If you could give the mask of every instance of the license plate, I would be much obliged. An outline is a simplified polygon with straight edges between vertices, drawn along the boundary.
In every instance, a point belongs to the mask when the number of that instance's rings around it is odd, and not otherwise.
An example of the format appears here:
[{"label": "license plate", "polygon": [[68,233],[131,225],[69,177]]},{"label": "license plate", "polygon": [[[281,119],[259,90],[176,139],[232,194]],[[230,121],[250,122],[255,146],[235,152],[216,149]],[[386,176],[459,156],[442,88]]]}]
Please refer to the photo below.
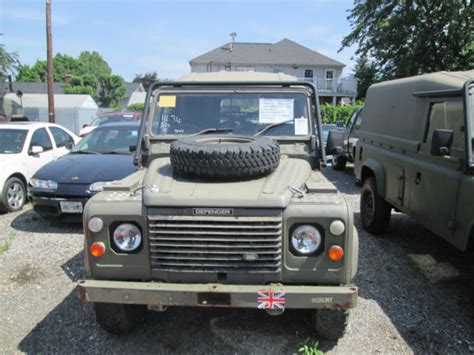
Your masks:
[{"label": "license plate", "polygon": [[68,201],[60,201],[60,207],[62,212],[65,213],[82,213],[83,211],[83,209],[82,202]]}]

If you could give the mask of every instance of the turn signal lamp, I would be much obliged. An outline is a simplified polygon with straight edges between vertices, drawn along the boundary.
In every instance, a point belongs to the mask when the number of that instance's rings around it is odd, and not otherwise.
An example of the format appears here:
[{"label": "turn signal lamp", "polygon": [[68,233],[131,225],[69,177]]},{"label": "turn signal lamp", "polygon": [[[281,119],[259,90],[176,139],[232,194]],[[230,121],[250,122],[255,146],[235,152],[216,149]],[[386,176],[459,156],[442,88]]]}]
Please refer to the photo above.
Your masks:
[{"label": "turn signal lamp", "polygon": [[103,255],[105,252],[105,247],[104,243],[100,242],[94,242],[90,247],[90,251],[91,255],[95,257],[99,257]]},{"label": "turn signal lamp", "polygon": [[330,247],[328,251],[328,255],[331,260],[336,262],[342,259],[344,254],[343,248],[337,245],[334,245]]}]

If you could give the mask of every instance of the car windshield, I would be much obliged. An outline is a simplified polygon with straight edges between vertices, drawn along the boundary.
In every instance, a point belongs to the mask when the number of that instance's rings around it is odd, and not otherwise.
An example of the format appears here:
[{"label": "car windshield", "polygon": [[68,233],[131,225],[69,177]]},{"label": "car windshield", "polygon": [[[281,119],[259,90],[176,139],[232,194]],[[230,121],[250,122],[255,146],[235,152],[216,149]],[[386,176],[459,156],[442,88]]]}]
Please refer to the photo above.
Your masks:
[{"label": "car windshield", "polygon": [[0,129],[0,154],[17,154],[21,152],[23,148],[26,136],[28,131],[20,129]]},{"label": "car windshield", "polygon": [[132,114],[116,114],[118,115],[113,115],[99,116],[91,123],[91,127],[97,127],[106,124],[124,122],[133,122],[134,120],[134,115]]},{"label": "car windshield", "polygon": [[96,129],[81,140],[70,152],[74,154],[131,154],[129,147],[137,144],[138,134],[138,127],[103,127],[105,128]]},{"label": "car windshield", "polygon": [[184,135],[200,133],[207,134],[211,133],[241,135],[253,135],[257,134],[272,136],[304,136],[311,133],[311,123],[307,96],[302,93],[246,93],[225,92],[221,93],[195,93],[161,94],[158,99],[158,103],[155,109],[152,131],[156,135]]}]

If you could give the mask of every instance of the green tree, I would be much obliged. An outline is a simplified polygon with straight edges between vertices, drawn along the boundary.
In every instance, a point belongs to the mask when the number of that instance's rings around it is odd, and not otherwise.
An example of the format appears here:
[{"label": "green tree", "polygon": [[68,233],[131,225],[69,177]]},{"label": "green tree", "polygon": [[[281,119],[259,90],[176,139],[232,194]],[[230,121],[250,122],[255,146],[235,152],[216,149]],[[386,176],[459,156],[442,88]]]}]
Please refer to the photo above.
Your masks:
[{"label": "green tree", "polygon": [[15,74],[19,69],[21,65],[19,60],[19,56],[17,52],[9,52],[5,49],[3,45],[0,45],[0,73],[9,74]]},{"label": "green tree", "polygon": [[369,86],[376,82],[380,80],[377,73],[377,69],[374,63],[370,62],[366,57],[361,57],[357,59],[357,61],[354,70],[354,75],[357,80],[357,99],[364,99]]},{"label": "green tree", "polygon": [[78,60],[82,65],[79,71],[78,75],[91,74],[97,77],[111,75],[112,71],[108,64],[99,53],[95,51],[91,52],[87,51],[84,51],[79,54]]},{"label": "green tree", "polygon": [[100,88],[99,87],[98,97],[99,105],[102,107],[119,107],[126,94],[126,89],[124,81],[122,77],[117,75],[110,75],[106,76],[102,76],[99,80]]},{"label": "green tree", "polygon": [[16,76],[16,81],[35,82],[45,82],[47,78],[47,65],[46,61],[40,61],[38,60],[33,66],[23,65],[19,69],[18,73]]},{"label": "green tree", "polygon": [[95,99],[97,95],[98,85],[99,85],[98,81],[94,75],[88,74],[89,75],[77,76],[72,76],[69,80],[64,86],[64,90],[66,94],[89,94]]},{"label": "green tree", "polygon": [[355,0],[354,5],[348,17],[352,30],[343,40],[341,50],[354,44],[358,46],[355,54],[359,57],[368,57],[372,59],[378,74],[383,79],[396,78],[443,70],[466,70],[474,67],[474,7],[471,0],[406,0],[402,1],[386,0]]}]

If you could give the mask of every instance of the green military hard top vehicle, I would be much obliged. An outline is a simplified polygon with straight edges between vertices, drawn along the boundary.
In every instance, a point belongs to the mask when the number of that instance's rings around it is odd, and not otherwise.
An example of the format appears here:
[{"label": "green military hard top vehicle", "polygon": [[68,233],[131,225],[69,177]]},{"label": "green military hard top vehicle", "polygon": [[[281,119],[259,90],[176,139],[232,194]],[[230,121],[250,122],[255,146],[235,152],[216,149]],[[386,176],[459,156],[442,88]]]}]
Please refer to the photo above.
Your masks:
[{"label": "green military hard top vehicle", "polygon": [[465,250],[474,238],[474,159],[473,155],[474,121],[474,70],[462,72],[440,72],[375,84],[369,88],[364,109],[361,114],[362,120],[359,140],[356,146],[355,169],[356,178],[364,184],[361,194],[361,219],[364,227],[371,233],[382,234],[389,224],[392,209],[407,213],[433,232],[439,235],[461,250]]},{"label": "green military hard top vehicle", "polygon": [[121,181],[113,183],[89,200],[84,210],[85,262],[89,279],[78,282],[77,291],[82,300],[94,302],[97,321],[106,330],[117,333],[127,331],[144,317],[146,309],[163,310],[170,306],[241,307],[265,310],[270,314],[280,314],[287,308],[311,309],[313,325],[322,337],[339,338],[345,330],[349,309],[357,304],[357,288],[350,283],[356,272],[358,257],[358,240],[351,209],[341,194],[321,173],[319,168],[324,157],[317,94],[314,86],[281,74],[245,73],[192,74],[179,82],[154,83],[149,89],[136,152],[138,171]]},{"label": "green military hard top vehicle", "polygon": [[359,138],[359,133],[361,125],[361,115],[362,107],[352,114],[346,126],[341,129],[330,131],[328,137],[326,148],[326,154],[331,156],[331,162],[333,170],[341,171],[345,170],[347,162],[354,162],[355,150],[355,146]]}]

